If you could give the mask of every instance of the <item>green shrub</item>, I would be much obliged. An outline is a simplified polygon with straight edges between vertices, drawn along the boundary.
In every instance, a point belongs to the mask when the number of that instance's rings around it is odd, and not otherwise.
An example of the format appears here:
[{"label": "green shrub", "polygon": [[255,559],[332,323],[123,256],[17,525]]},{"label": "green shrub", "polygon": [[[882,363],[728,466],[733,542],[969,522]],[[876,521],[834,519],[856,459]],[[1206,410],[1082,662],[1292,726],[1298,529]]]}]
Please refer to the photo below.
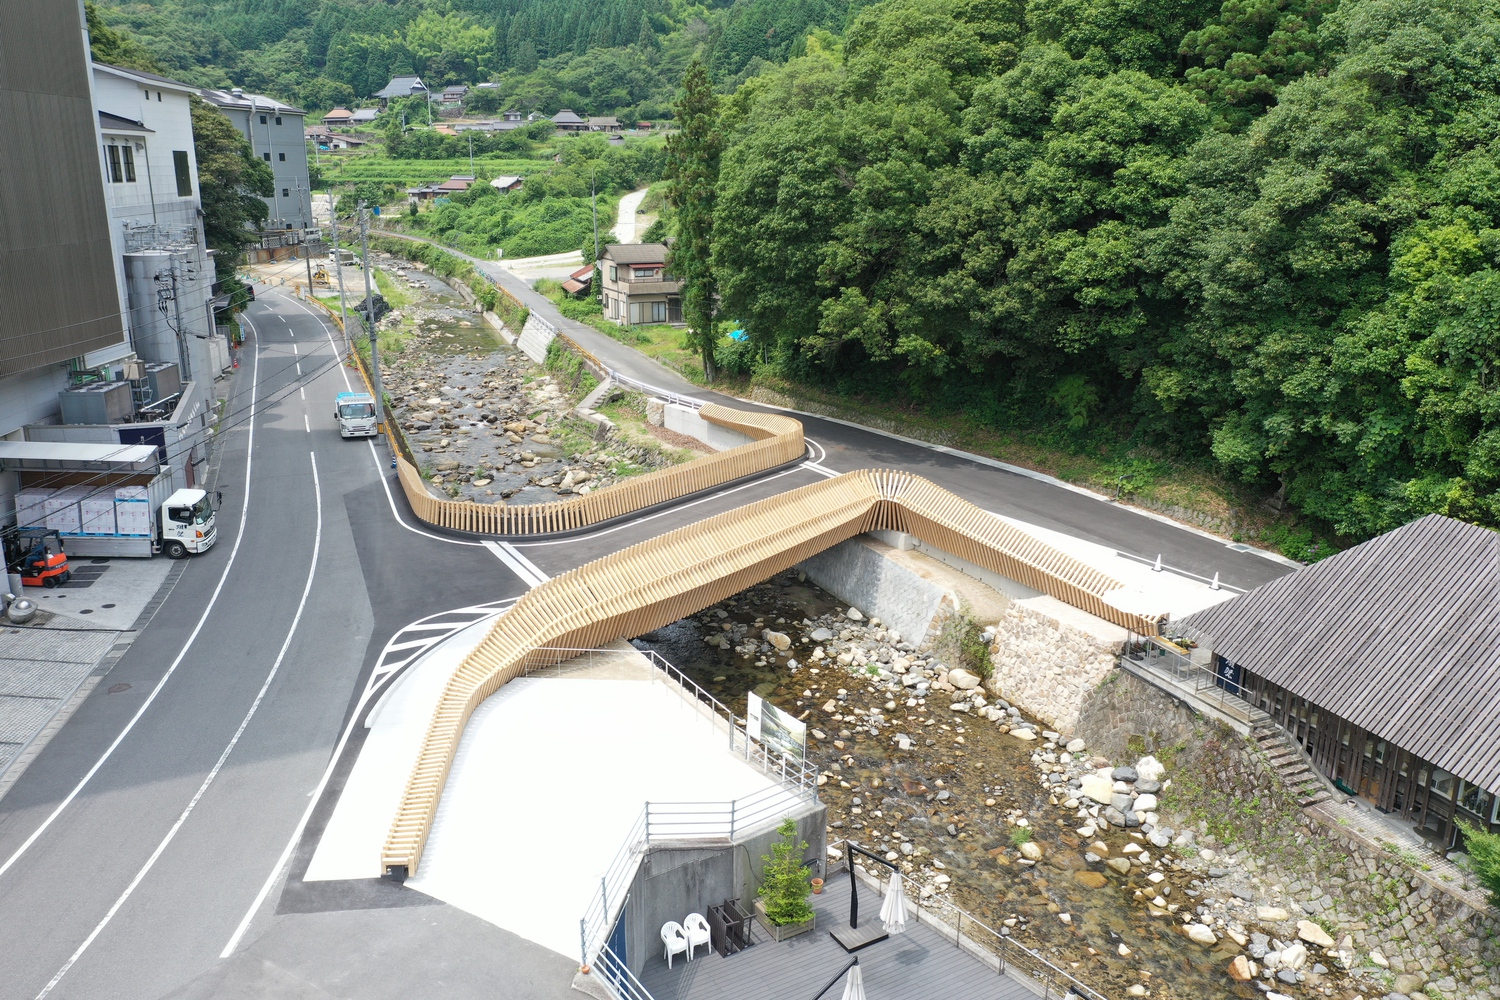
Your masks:
[{"label": "green shrub", "polygon": [[806,871],[801,862],[801,854],[809,847],[806,842],[797,842],[795,820],[787,817],[777,829],[782,839],[771,846],[772,854],[761,856],[764,863],[761,885],[757,893],[763,902],[767,918],[773,925],[782,926],[805,922],[813,917],[813,910],[807,900],[812,888]]},{"label": "green shrub", "polygon": [[1469,859],[1468,866],[1489,894],[1492,905],[1500,906],[1500,834],[1486,832],[1461,819],[1457,822],[1463,832],[1465,850]]},{"label": "green shrub", "polygon": [[1018,847],[1033,840],[1033,833],[1029,827],[1018,827],[1013,828],[1009,835],[1009,839],[1012,846]]}]

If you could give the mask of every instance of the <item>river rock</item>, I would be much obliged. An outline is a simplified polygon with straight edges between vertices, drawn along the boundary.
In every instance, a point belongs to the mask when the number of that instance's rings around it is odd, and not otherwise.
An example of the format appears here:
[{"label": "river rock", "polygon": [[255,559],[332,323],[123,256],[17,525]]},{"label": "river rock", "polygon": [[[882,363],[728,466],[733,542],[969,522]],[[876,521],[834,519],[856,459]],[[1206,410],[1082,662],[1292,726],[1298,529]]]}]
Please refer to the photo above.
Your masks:
[{"label": "river rock", "polygon": [[1160,849],[1166,849],[1170,844],[1170,838],[1159,830],[1154,830],[1148,836],[1148,841],[1154,846]]},{"label": "river rock", "polygon": [[1136,799],[1133,807],[1135,811],[1143,813],[1153,811],[1158,808],[1157,796],[1150,794],[1141,794]]},{"label": "river rock", "polygon": [[1132,808],[1132,798],[1127,794],[1116,792],[1111,795],[1109,805],[1123,814]]},{"label": "river rock", "polygon": [[1023,729],[1015,729],[1011,731],[1010,735],[1022,741],[1033,741],[1037,738],[1034,730],[1022,728]]},{"label": "river rock", "polygon": [[791,642],[790,637],[785,634],[765,629],[762,634],[764,640],[768,642],[779,651],[784,651],[790,648]]},{"label": "river rock", "polygon": [[834,637],[834,633],[826,628],[820,627],[811,632],[810,637],[812,641],[821,643],[831,641]]},{"label": "river rock", "polygon": [[1108,884],[1106,877],[1100,873],[1092,871],[1079,871],[1073,873],[1074,881],[1087,888],[1096,890],[1103,888]]},{"label": "river rock", "polygon": [[1374,964],[1382,969],[1389,968],[1389,961],[1379,950],[1369,952],[1369,960]]},{"label": "river rock", "polygon": [[1297,934],[1301,940],[1315,946],[1326,949],[1333,949],[1336,943],[1323,928],[1309,920],[1298,920],[1297,925]]},{"label": "river rock", "polygon": [[1139,793],[1146,794],[1158,794],[1161,790],[1161,783],[1157,781],[1137,780],[1134,785],[1134,789]]},{"label": "river rock", "polygon": [[1106,859],[1105,864],[1111,869],[1122,875],[1127,875],[1131,869],[1131,863],[1127,858],[1114,857]]},{"label": "river rock", "polygon": [[1289,919],[1289,914],[1284,908],[1278,907],[1257,907],[1256,919],[1263,923],[1272,923],[1285,921]]},{"label": "river rock", "polygon": [[1425,977],[1417,973],[1403,973],[1395,977],[1393,988],[1395,992],[1411,995],[1419,994],[1425,985]]},{"label": "river rock", "polygon": [[1122,827],[1126,825],[1126,816],[1122,811],[1111,805],[1105,808],[1103,812],[1103,818],[1112,825]]},{"label": "river rock", "polygon": [[947,679],[949,683],[961,690],[972,690],[979,687],[981,683],[981,679],[969,671],[958,668],[954,668],[949,671]]},{"label": "river rock", "polygon": [[1299,970],[1305,965],[1308,959],[1307,947],[1300,942],[1294,942],[1282,949],[1280,959],[1281,965],[1293,970]]},{"label": "river rock", "polygon": [[1190,923],[1184,929],[1185,933],[1188,938],[1198,944],[1211,947],[1217,944],[1217,938],[1208,926],[1198,923]]},{"label": "river rock", "polygon": [[1137,762],[1134,769],[1138,780],[1160,781],[1165,774],[1166,768],[1153,756],[1148,755]]},{"label": "river rock", "polygon": [[1228,975],[1237,982],[1247,982],[1251,980],[1252,976],[1248,960],[1245,955],[1238,955],[1230,964],[1228,968]]},{"label": "river rock", "polygon": [[1137,780],[1139,775],[1137,769],[1131,766],[1125,765],[1113,769],[1111,776],[1114,781],[1133,782]]},{"label": "river rock", "polygon": [[1041,845],[1034,841],[1026,841],[1019,845],[1019,850],[1023,857],[1033,862],[1041,860],[1043,856],[1043,849]]},{"label": "river rock", "polygon": [[846,616],[849,620],[857,622],[864,621],[865,617],[857,608],[851,607],[846,610]]},{"label": "river rock", "polygon": [[1079,790],[1081,794],[1090,799],[1101,804],[1109,803],[1112,793],[1112,781],[1108,778],[1095,773],[1082,776]]},{"label": "river rock", "polygon": [[1094,841],[1088,845],[1088,850],[1102,858],[1106,858],[1110,856],[1111,852],[1109,846],[1102,841]]},{"label": "river rock", "polygon": [[1070,753],[1078,753],[1083,752],[1086,748],[1086,742],[1082,738],[1074,739],[1067,743],[1065,749]]}]

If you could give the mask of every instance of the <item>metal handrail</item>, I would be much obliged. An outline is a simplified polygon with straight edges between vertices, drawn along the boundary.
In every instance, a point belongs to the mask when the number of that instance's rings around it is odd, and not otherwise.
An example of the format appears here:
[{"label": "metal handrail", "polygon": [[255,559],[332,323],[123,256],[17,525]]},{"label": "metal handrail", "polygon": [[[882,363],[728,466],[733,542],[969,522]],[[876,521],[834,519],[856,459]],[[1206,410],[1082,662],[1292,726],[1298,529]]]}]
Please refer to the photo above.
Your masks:
[{"label": "metal handrail", "polygon": [[[1069,992],[1086,1000],[1110,1000],[1107,997],[1048,960],[1038,952],[1021,944],[1007,934],[997,931],[947,899],[934,895],[925,899],[918,894],[917,898],[907,897],[919,919],[929,924],[950,930],[956,947],[972,954],[977,950],[994,957],[998,964],[997,972],[1004,974],[1008,966],[1013,966],[1044,987],[1043,998],[1052,997],[1052,987],[1065,983],[1056,997],[1066,997]],[[884,892],[889,890],[889,881],[867,871],[864,865],[855,863],[850,867],[872,881]],[[951,925],[929,913],[936,909],[946,909],[955,915]],[[983,939],[976,940],[972,935],[976,930],[983,933]],[[844,843],[847,852],[853,842],[846,839]],[[851,893],[857,890],[851,883]]]},{"label": "metal handrail", "polygon": [[592,967],[599,983],[617,1000],[654,1000],[649,991],[629,969],[625,962],[621,959],[605,944],[599,949]]}]

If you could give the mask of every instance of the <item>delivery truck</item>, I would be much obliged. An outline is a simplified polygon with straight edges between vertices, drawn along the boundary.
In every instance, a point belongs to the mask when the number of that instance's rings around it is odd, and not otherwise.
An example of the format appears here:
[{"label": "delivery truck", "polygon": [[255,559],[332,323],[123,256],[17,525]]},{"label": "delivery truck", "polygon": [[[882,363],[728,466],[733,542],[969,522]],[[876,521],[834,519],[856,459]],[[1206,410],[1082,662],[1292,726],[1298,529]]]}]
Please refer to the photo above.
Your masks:
[{"label": "delivery truck", "polygon": [[55,532],[69,556],[116,556],[149,557],[161,551],[174,559],[209,550],[216,539],[216,510],[210,497],[203,489],[172,489],[169,476],[160,476],[147,485],[23,489],[16,495],[17,529]]},{"label": "delivery truck", "polygon": [[345,438],[377,436],[379,432],[374,399],[371,394],[360,392],[344,392],[337,394],[335,402],[335,417],[341,436]]}]

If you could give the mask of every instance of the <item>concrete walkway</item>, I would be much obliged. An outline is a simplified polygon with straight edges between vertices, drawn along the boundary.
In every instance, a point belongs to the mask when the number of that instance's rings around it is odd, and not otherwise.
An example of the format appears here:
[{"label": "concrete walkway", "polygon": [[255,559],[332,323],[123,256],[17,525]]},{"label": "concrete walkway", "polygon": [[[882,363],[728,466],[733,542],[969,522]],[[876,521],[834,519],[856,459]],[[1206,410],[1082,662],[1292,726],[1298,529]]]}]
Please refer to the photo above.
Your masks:
[{"label": "concrete walkway", "polygon": [[620,243],[639,243],[639,235],[637,222],[640,206],[650,188],[643,188],[624,195],[619,202],[617,214],[617,222],[612,232]]}]

